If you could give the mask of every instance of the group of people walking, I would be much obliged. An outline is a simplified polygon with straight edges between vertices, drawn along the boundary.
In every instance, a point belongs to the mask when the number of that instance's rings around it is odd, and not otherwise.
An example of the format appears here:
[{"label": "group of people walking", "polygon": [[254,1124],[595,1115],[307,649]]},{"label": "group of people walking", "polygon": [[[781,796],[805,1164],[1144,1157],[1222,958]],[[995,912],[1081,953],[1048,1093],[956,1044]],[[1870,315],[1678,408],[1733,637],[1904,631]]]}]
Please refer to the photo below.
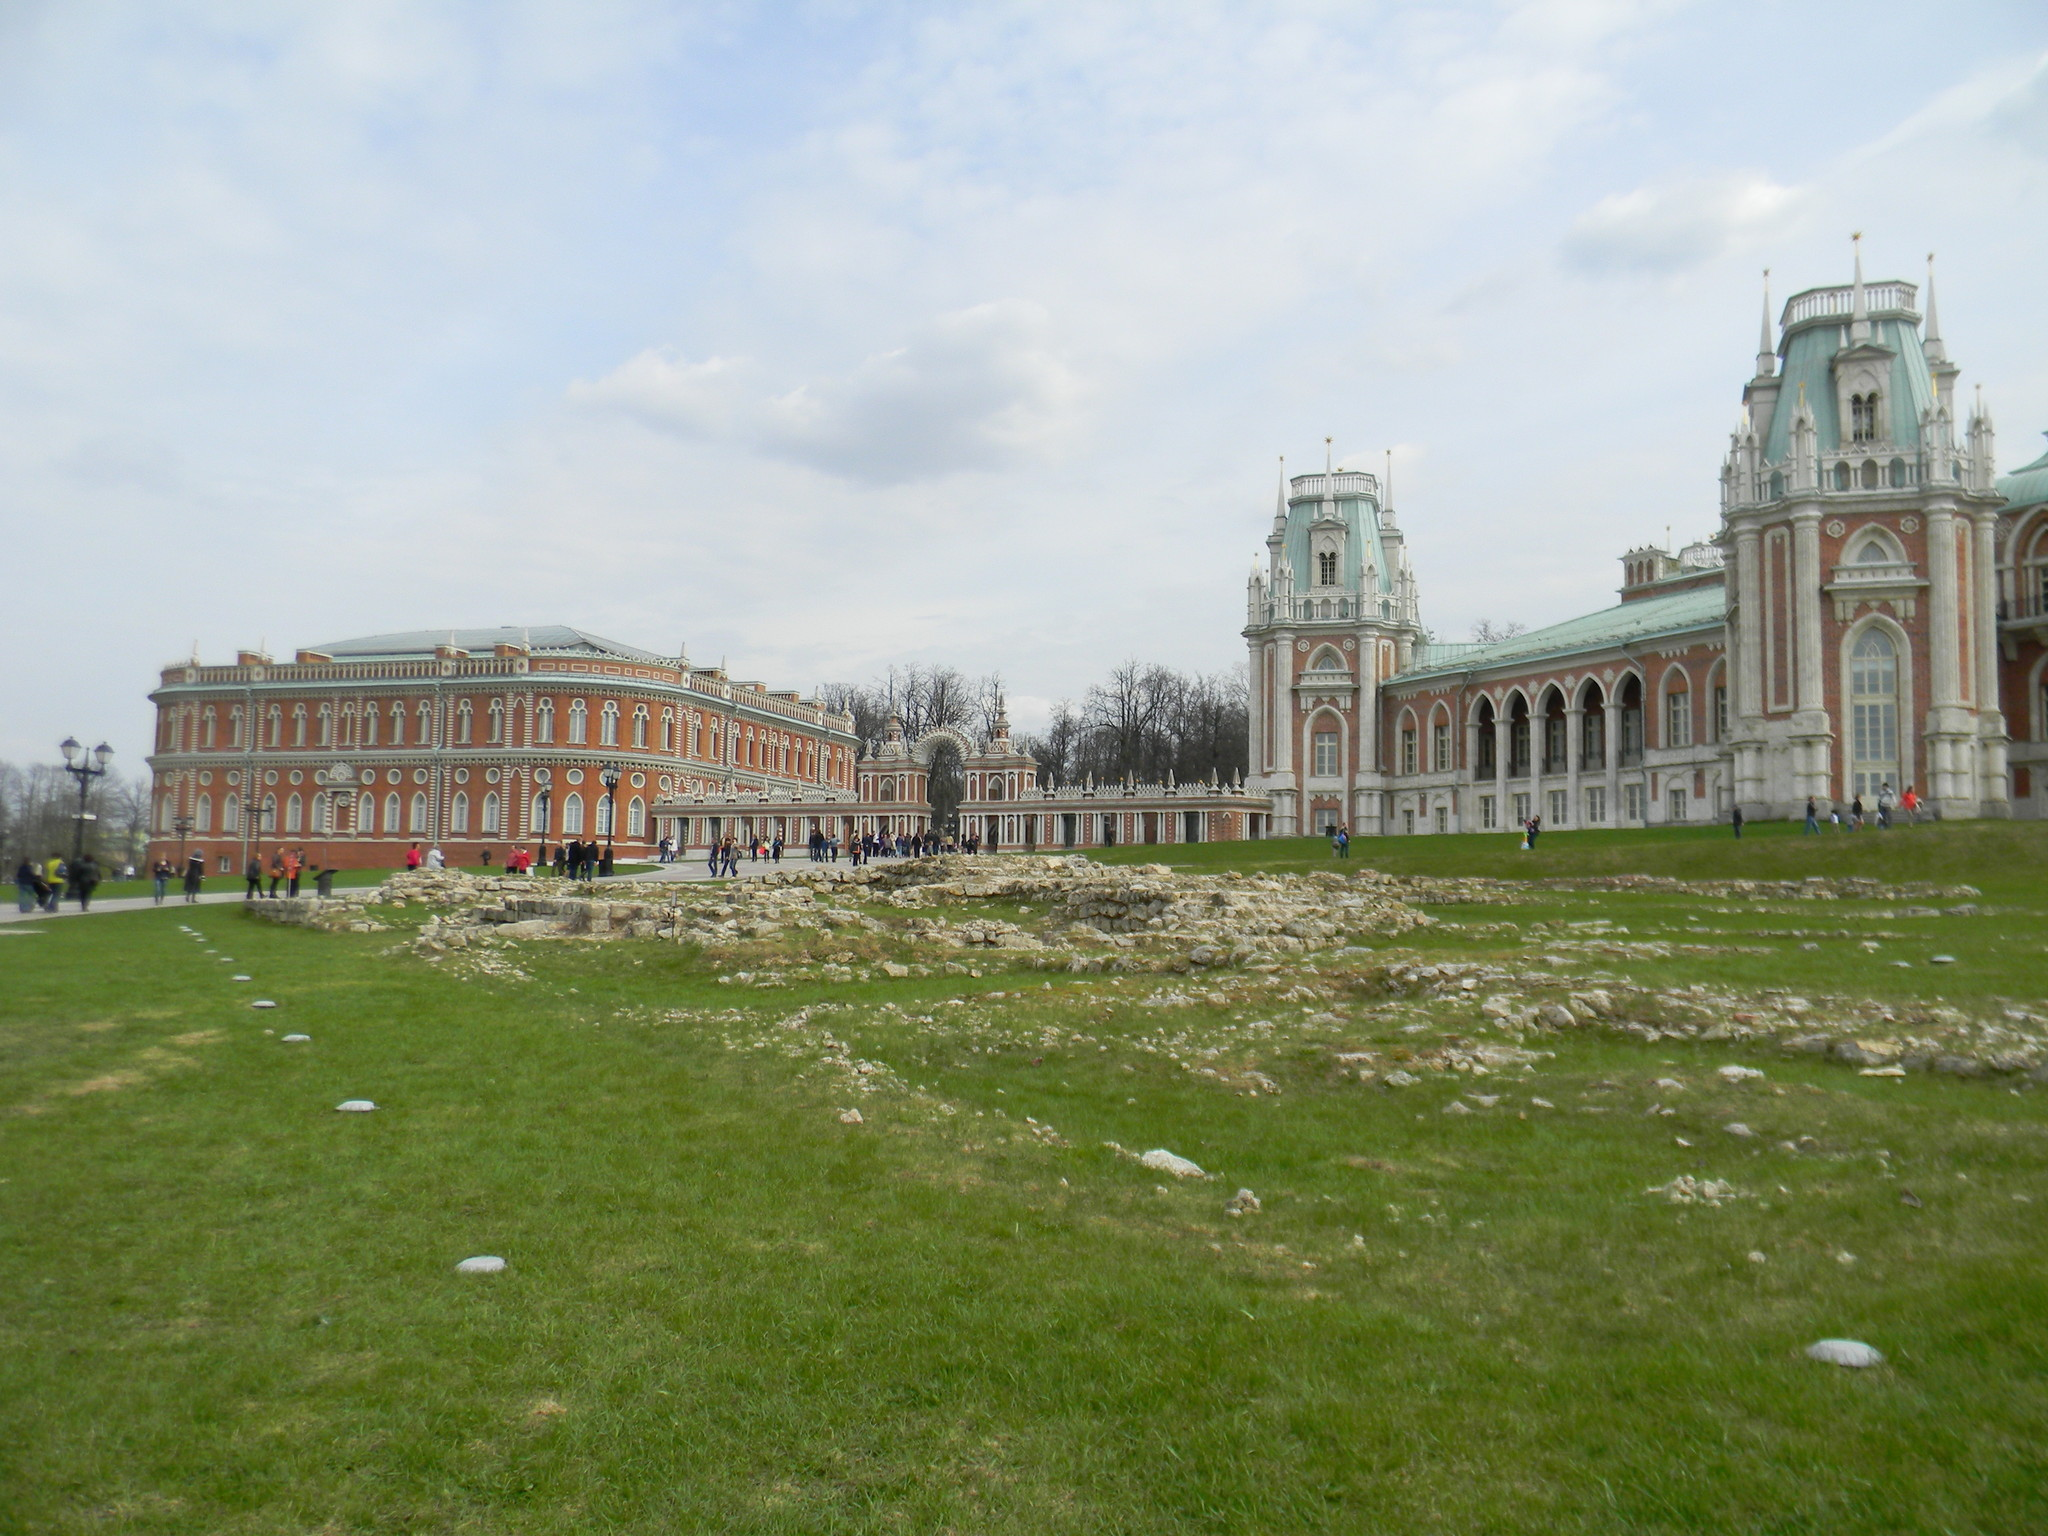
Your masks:
[{"label": "group of people walking", "polygon": [[[1880,830],[1889,828],[1893,823],[1894,804],[1892,791],[1888,782],[1882,782],[1871,805],[1867,807],[1861,793],[1854,796],[1846,810],[1838,805],[1831,806],[1827,814],[1828,826],[1834,830],[1860,831],[1872,823]],[[1912,825],[1921,822],[1924,803],[1912,784],[1908,784],[1897,799],[1896,805]],[[1810,797],[1805,805],[1804,833],[1817,834],[1821,831],[1821,818],[1816,801]]]},{"label": "group of people walking", "polygon": [[88,910],[94,889],[101,883],[102,873],[97,861],[89,852],[70,862],[53,852],[44,861],[24,856],[14,873],[19,910],[22,914],[40,910],[53,913],[58,911],[61,899],[67,895],[78,901],[81,911]]},{"label": "group of people walking", "polygon": [[[252,854],[243,870],[246,883],[244,900],[277,899],[282,885],[285,897],[295,898],[299,895],[301,878],[309,868],[302,848],[274,850],[268,865],[268,887],[265,891],[265,866],[260,854]],[[161,902],[163,885],[168,882],[169,864],[159,864],[157,900]],[[325,895],[331,890],[332,870],[319,872],[320,894]]]}]

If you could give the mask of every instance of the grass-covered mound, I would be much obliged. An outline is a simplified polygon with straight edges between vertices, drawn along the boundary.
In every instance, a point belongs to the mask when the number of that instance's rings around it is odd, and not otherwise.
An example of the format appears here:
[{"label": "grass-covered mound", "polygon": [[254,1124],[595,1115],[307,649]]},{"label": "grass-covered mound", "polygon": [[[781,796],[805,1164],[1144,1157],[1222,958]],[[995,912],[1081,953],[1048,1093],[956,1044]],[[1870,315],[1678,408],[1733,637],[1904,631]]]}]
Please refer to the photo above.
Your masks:
[{"label": "grass-covered mound", "polygon": [[[831,904],[864,922],[795,926],[713,949],[649,939],[539,940],[442,953],[410,944],[419,906],[375,909],[383,931],[329,933],[177,907],[10,931],[2,995],[0,1529],[68,1531],[2020,1531],[2048,1526],[2047,1152],[2041,1096],[2019,1062],[1974,1079],[1785,1050],[1756,1020],[1828,1016],[1906,1042],[1956,1033],[2025,1050],[2047,1019],[2048,909],[2034,828],[1954,826],[1824,840],[1712,833],[1546,835],[1535,854],[1467,838],[1361,841],[1352,856],[1399,874],[1580,880],[1644,871],[1694,882],[1844,875],[1978,887],[1917,917],[1896,901],[1703,898],[1695,888],[1527,888],[1506,904],[1430,906],[1435,926],[1193,972],[1108,945],[1131,970],[1069,971],[1064,953],[933,948],[931,914],[847,895]],[[1323,844],[1128,851],[1212,867],[1331,868]],[[1806,1360],[1804,1345],[1838,1335],[1876,1344],[1887,1364],[1850,1372]],[[1213,1175],[1180,1179],[1137,1160],[1161,1147]],[[1046,915],[995,902],[989,911],[1022,930]],[[456,1274],[476,1254],[504,1255],[503,1274]]]}]

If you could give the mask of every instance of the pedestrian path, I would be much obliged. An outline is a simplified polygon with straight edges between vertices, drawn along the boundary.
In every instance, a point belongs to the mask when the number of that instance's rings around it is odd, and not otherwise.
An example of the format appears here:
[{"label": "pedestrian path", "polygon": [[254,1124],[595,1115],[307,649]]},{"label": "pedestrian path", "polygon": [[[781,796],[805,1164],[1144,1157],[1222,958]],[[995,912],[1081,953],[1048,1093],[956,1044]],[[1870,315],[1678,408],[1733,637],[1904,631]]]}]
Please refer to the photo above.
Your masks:
[{"label": "pedestrian path", "polygon": [[[12,905],[0,910],[0,925],[114,912],[146,910],[159,905],[149,896],[102,899],[96,898],[88,911],[82,914],[75,901],[61,903],[58,912],[36,911],[21,913]],[[240,891],[201,892],[196,905],[211,905],[243,900]],[[182,894],[174,888],[160,905],[165,909],[196,904],[186,902]]]},{"label": "pedestrian path", "polygon": [[[96,899],[88,911],[82,915],[75,901],[62,904],[56,913],[39,910],[21,914],[12,904],[0,910],[0,926],[105,913],[148,910],[159,905],[149,896]],[[596,882],[602,886],[709,881],[712,877],[707,863],[693,858],[608,877]],[[175,885],[160,905],[165,909],[195,905],[221,905],[248,900],[239,890],[201,892],[196,903],[187,903]],[[768,860],[740,862],[738,878],[744,879],[808,865],[811,861],[806,856],[777,863]]]}]

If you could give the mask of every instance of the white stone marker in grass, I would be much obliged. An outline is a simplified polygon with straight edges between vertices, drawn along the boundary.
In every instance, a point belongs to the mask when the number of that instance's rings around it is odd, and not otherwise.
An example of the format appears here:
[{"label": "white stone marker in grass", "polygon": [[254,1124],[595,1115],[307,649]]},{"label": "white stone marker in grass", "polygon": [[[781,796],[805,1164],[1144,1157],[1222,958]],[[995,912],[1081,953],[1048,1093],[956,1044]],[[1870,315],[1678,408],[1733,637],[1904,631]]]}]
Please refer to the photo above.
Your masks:
[{"label": "white stone marker in grass", "polygon": [[1863,1342],[1844,1339],[1825,1339],[1808,1346],[1806,1354],[1815,1361],[1856,1369],[1866,1368],[1882,1364],[1885,1359],[1878,1350]]},{"label": "white stone marker in grass", "polygon": [[266,999],[258,999],[251,1002],[250,1006],[255,1009],[275,1009],[278,1005],[275,1001]]},{"label": "white stone marker in grass", "polygon": [[281,1043],[310,1043],[311,1037],[303,1033],[292,1033],[282,1037]]},{"label": "white stone marker in grass", "polygon": [[237,974],[230,977],[231,982],[251,982],[253,977],[243,974]]},{"label": "white stone marker in grass", "polygon": [[455,1267],[458,1273],[471,1274],[482,1274],[503,1272],[508,1266],[504,1258],[492,1255],[480,1255],[468,1258],[458,1263]]},{"label": "white stone marker in grass", "polygon": [[377,1106],[373,1101],[362,1099],[353,1099],[342,1102],[336,1106],[337,1112],[358,1113],[367,1113],[376,1110]]},{"label": "white stone marker in grass", "polygon": [[1156,1148],[1145,1152],[1138,1160],[1142,1166],[1157,1171],[1168,1172],[1179,1178],[1197,1177],[1204,1178],[1209,1177],[1197,1164],[1166,1149]]}]

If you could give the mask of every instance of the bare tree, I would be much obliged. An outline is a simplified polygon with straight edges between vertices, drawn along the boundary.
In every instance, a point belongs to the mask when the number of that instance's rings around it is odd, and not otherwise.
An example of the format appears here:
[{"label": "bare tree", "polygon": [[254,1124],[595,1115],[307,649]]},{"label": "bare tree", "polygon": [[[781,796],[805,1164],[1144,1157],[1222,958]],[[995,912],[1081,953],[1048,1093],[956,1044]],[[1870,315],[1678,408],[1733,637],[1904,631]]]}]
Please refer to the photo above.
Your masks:
[{"label": "bare tree", "polygon": [[1527,626],[1519,621],[1507,621],[1497,624],[1488,618],[1481,618],[1472,627],[1471,634],[1474,641],[1482,643],[1492,643],[1513,638],[1526,632]]}]

